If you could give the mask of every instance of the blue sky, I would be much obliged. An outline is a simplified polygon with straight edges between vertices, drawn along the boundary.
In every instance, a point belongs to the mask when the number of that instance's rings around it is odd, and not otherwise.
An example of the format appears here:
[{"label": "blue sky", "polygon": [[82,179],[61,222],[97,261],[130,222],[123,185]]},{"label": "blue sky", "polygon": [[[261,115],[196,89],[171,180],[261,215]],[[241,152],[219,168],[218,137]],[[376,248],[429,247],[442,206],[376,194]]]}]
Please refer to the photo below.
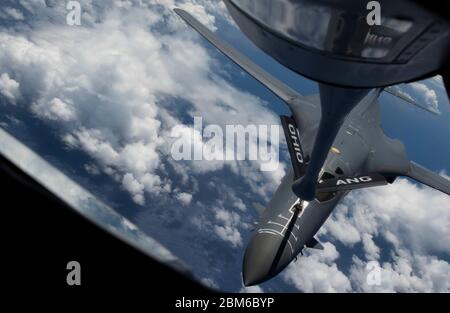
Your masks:
[{"label": "blue sky", "polygon": [[[450,202],[448,196],[403,179],[390,186],[351,193],[336,209],[319,234],[326,250],[308,252],[273,280],[251,289],[242,288],[241,276],[242,257],[256,214],[251,205],[253,201],[267,202],[289,165],[286,150],[282,146],[280,167],[274,172],[260,172],[260,163],[247,161],[215,162],[176,162],[169,156],[173,133],[195,134],[192,124],[194,116],[202,116],[207,124],[279,124],[278,114],[289,112],[285,105],[256,81],[244,73],[183,23],[170,9],[177,5],[193,13],[204,23],[267,70],[303,94],[309,95],[317,92],[317,84],[299,76],[284,68],[256,49],[230,21],[225,9],[219,1],[155,0],[129,2],[111,1],[81,1],[84,13],[81,27],[70,27],[65,24],[66,10],[61,2],[49,7],[44,0],[25,1],[7,1],[0,9],[0,88],[0,126],[22,141],[69,176],[122,214],[144,232],[159,241],[191,267],[195,276],[206,284],[228,291],[321,292],[376,291],[449,291],[450,232]],[[441,83],[437,80],[426,80],[418,85],[402,86],[402,90],[423,103],[437,104],[441,115],[435,116],[387,94],[381,95],[382,123],[387,134],[404,142],[410,158],[437,172],[450,173],[449,123],[450,107]],[[382,267],[382,285],[369,287],[365,282],[367,262],[376,260]]]}]

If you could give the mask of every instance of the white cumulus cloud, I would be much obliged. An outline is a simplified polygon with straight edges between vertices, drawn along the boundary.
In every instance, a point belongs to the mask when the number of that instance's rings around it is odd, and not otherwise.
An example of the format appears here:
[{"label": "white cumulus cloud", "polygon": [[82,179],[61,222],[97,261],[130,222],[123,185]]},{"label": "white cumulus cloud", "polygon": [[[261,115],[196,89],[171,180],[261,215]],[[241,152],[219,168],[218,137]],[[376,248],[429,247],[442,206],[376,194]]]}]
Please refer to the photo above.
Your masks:
[{"label": "white cumulus cloud", "polygon": [[241,219],[240,215],[235,212],[228,211],[220,208],[215,208],[215,218],[219,225],[214,225],[214,230],[217,236],[218,236],[225,241],[230,242],[233,247],[242,246],[242,239],[239,228],[241,225]]},{"label": "white cumulus cloud", "polygon": [[[10,99],[17,99],[19,83],[24,97],[23,105],[28,106],[37,117],[61,124],[62,139],[72,148],[84,150],[97,162],[97,167],[105,173],[113,175],[140,205],[145,203],[146,193],[155,194],[172,191],[172,181],[165,176],[164,161],[170,162],[181,177],[187,172],[203,173],[223,169],[225,164],[235,175],[242,175],[253,190],[266,197],[283,176],[285,167],[281,164],[274,172],[260,172],[260,162],[239,161],[231,162],[220,161],[173,163],[170,156],[171,130],[183,124],[168,103],[174,99],[183,99],[190,104],[189,115],[203,116],[205,123],[224,125],[229,123],[250,124],[279,124],[276,115],[269,111],[259,98],[240,90],[218,75],[217,64],[199,38],[171,9],[176,6],[191,10],[204,22],[213,28],[216,14],[222,16],[225,9],[221,2],[156,0],[137,3],[107,1],[94,5],[92,1],[80,1],[83,8],[82,27],[65,26],[65,8],[58,3],[46,6],[45,2],[32,2],[27,7],[34,19],[27,21],[30,27],[22,27],[20,32],[0,31],[0,68],[16,73],[14,81],[5,73],[0,80],[0,91]],[[189,124],[184,129],[193,130]]]},{"label": "white cumulus cloud", "polygon": [[15,104],[17,99],[20,94],[20,89],[19,91],[20,84],[16,81],[10,77],[8,73],[2,73],[0,76],[0,95],[4,96],[8,100],[12,103]]},{"label": "white cumulus cloud", "polygon": [[303,292],[346,292],[351,291],[351,287],[350,280],[336,267],[335,260],[338,258],[339,254],[334,246],[330,243],[324,243],[324,251],[315,251],[313,250],[306,252],[304,256],[299,256],[297,261],[290,264],[286,270],[282,274],[283,278],[289,283],[293,284],[297,288]]},{"label": "white cumulus cloud", "polygon": [[[303,256],[299,256],[298,261],[290,265],[283,275],[284,279],[302,291],[325,291],[416,292],[449,291],[450,271],[450,264],[439,256],[450,254],[450,243],[447,239],[450,233],[450,197],[431,188],[413,183],[401,177],[392,185],[371,188],[351,192],[335,209],[333,214],[324,225],[320,232],[324,239],[328,238],[337,240],[348,247],[343,253],[354,253],[358,243],[362,246],[364,257],[353,256],[348,272],[337,268],[335,262],[339,256],[331,243],[325,243],[325,251],[309,251]],[[380,262],[380,285],[368,284],[367,279],[369,272],[366,266],[372,259]],[[381,255],[383,252],[389,256],[382,259]]]},{"label": "white cumulus cloud", "polygon": [[420,95],[420,96],[425,102],[431,110],[436,111],[434,112],[439,113],[439,107],[438,98],[435,90],[427,86],[426,84],[418,82],[414,82],[409,85]]},{"label": "white cumulus cloud", "polygon": [[189,205],[191,203],[192,199],[192,194],[190,194],[185,192],[181,192],[177,194],[176,197],[183,205]]},{"label": "white cumulus cloud", "polygon": [[75,119],[75,113],[73,107],[69,104],[65,102],[58,98],[54,98],[47,102],[41,102],[32,104],[32,109],[35,113],[43,118],[46,118],[52,120],[69,121]]}]

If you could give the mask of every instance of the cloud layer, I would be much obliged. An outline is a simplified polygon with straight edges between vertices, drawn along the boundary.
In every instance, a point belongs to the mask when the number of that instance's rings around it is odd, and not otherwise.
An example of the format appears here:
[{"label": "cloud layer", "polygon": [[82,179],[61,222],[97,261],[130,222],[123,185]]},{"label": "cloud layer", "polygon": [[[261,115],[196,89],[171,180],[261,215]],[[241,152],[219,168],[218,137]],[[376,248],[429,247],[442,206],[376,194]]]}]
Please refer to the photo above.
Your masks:
[{"label": "cloud layer", "polygon": [[[101,5],[95,5],[90,1],[82,1],[83,14],[81,27],[71,27],[64,24],[65,8],[58,4],[35,1],[27,6],[35,15],[30,27],[18,33],[11,31],[0,31],[0,67],[7,71],[0,76],[0,92],[12,102],[22,93],[25,99],[24,103],[39,118],[59,124],[63,132],[62,139],[70,148],[83,150],[95,159],[99,168],[115,178],[139,205],[145,204],[146,194],[169,193],[173,188],[173,183],[165,173],[174,128],[182,127],[193,132],[192,126],[182,126],[181,114],[169,106],[176,99],[186,100],[188,116],[201,115],[206,122],[224,125],[231,122],[243,124],[278,123],[276,118],[258,98],[240,90],[216,74],[216,62],[199,42],[197,37],[170,9],[176,5],[187,8],[213,29],[216,15],[224,12],[223,4],[185,1],[143,1],[139,4],[119,1],[106,1]],[[190,162],[174,165],[175,170],[180,176],[189,171],[201,173],[220,170],[226,166],[235,174],[252,173],[244,176],[251,187],[264,196],[281,178],[285,170],[281,163],[277,172],[259,173],[257,162]],[[54,17],[57,22],[49,22]]]},{"label": "cloud layer", "polygon": [[[235,252],[243,249],[250,218],[242,193],[267,200],[285,172],[285,165],[281,162],[275,172],[260,172],[261,162],[236,161],[177,162],[170,158],[170,149],[175,137],[189,135],[196,139],[201,135],[191,125],[194,116],[202,116],[205,122],[223,126],[227,124],[278,124],[278,118],[261,99],[233,85],[226,75],[221,75],[221,59],[170,10],[175,6],[187,9],[212,29],[217,29],[218,20],[230,21],[222,2],[201,0],[191,1],[154,0],[140,1],[81,1],[83,10],[81,27],[70,27],[65,24],[66,9],[62,1],[7,1],[0,9],[0,27],[0,43],[0,95],[10,103],[26,110],[60,132],[61,141],[67,148],[86,153],[92,160],[84,166],[88,174],[111,176],[137,205],[142,207],[159,195],[180,205],[168,213],[175,215],[182,209],[195,207],[197,214],[182,219],[205,236],[214,236]],[[449,197],[425,187],[421,187],[401,178],[394,185],[353,192],[340,204],[320,232],[325,251],[308,251],[282,273],[282,279],[299,290],[309,292],[385,291],[449,291],[450,273],[448,259],[450,251],[450,202]],[[410,85],[429,106],[438,110],[437,94],[425,84],[415,83]],[[367,261],[378,261],[381,268],[381,284],[376,287],[367,285]],[[222,171],[239,183],[234,189],[213,177]],[[202,205],[198,199],[200,189],[211,193],[212,202]],[[203,276],[203,283],[217,287],[221,281]],[[201,149],[206,144],[200,140],[193,141],[193,149]],[[344,256],[350,259],[348,269],[339,265]],[[241,291],[263,291],[259,286]],[[169,214],[171,223],[175,218]]]},{"label": "cloud layer", "polygon": [[[292,283],[300,290],[306,292],[344,292],[348,291],[367,292],[428,292],[432,291],[445,292],[450,291],[450,265],[446,260],[450,254],[449,236],[450,232],[450,197],[426,186],[420,186],[405,179],[398,179],[393,185],[372,188],[361,191],[352,191],[337,207],[320,232],[323,241],[332,240],[325,245],[325,251],[309,251],[286,270],[283,276],[286,281]],[[369,261],[377,261],[380,267],[380,285],[368,285],[367,278],[371,269],[367,267]],[[345,245],[339,253],[352,255],[349,268],[336,268],[336,262],[339,258],[333,242]],[[382,252],[387,256],[381,257]],[[438,255],[445,258],[440,259]]]}]

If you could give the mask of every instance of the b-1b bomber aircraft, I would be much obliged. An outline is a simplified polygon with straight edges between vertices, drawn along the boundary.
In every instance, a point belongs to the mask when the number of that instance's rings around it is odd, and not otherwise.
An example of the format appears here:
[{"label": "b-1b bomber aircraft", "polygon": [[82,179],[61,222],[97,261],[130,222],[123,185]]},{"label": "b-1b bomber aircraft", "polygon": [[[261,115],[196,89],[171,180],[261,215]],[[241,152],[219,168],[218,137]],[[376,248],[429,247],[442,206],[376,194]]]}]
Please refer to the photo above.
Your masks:
[{"label": "b-1b bomber aircraft", "polygon": [[402,142],[386,137],[380,125],[379,96],[383,91],[423,108],[420,104],[405,96],[392,85],[441,74],[448,90],[448,58],[450,43],[449,23],[433,12],[428,12],[413,1],[381,1],[386,13],[381,25],[369,26],[365,24],[365,6],[360,6],[363,1],[257,0],[225,0],[225,4],[236,23],[252,42],[283,65],[300,74],[319,82],[319,95],[303,96],[273,76],[222,40],[186,11],[175,9],[177,14],[219,50],[285,102],[291,111],[291,116],[280,116],[293,167],[283,179],[270,202],[266,206],[255,205],[259,215],[257,226],[245,252],[243,264],[243,281],[246,286],[258,284],[277,275],[306,248],[324,249],[315,236],[341,199],[354,189],[391,184],[400,176],[408,177],[450,195],[450,181],[408,159]]}]

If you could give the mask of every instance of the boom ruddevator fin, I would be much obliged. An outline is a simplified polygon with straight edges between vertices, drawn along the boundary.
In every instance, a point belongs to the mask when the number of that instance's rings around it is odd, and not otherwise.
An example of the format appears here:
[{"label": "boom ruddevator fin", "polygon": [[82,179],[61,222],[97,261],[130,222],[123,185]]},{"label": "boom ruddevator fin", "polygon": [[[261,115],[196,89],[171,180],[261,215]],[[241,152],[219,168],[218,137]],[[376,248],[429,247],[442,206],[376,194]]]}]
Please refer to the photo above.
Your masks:
[{"label": "boom ruddevator fin", "polygon": [[362,174],[358,176],[342,176],[337,178],[329,179],[319,182],[317,186],[317,193],[322,192],[330,192],[347,191],[364,188],[379,186],[385,185],[394,181],[396,177],[385,176],[378,173],[369,173],[367,174]]},{"label": "boom ruddevator fin", "polygon": [[294,118],[282,115],[280,116],[281,122],[286,139],[287,144],[293,168],[294,174],[294,180],[298,179],[303,176],[306,170],[306,164],[305,155],[302,148],[300,138],[300,134],[296,122]]},{"label": "boom ruddevator fin", "polygon": [[388,175],[377,173],[370,173],[352,177],[348,176],[344,176],[332,179],[329,179],[319,182],[317,186],[317,193],[328,192],[333,192],[348,191],[356,189],[380,186],[393,183],[398,176],[405,176],[425,185],[449,195],[450,195],[450,180],[416,163],[411,161],[407,172],[392,173]]}]

